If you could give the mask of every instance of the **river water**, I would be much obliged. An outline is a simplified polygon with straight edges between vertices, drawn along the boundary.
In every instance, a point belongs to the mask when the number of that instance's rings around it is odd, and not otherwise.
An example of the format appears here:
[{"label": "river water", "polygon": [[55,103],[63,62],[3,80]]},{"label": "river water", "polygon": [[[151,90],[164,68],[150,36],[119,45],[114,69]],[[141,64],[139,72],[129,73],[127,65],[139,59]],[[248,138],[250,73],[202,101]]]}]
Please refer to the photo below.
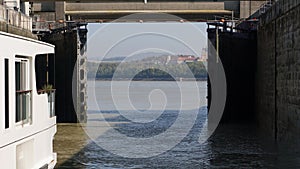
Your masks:
[{"label": "river water", "polygon": [[[213,135],[203,143],[197,142],[202,133],[207,116],[206,99],[207,86],[205,82],[146,82],[142,81],[127,83],[119,81],[115,85],[108,81],[88,82],[88,123],[82,126],[78,124],[58,124],[58,130],[54,142],[54,150],[58,155],[57,168],[77,168],[90,169],[94,168],[115,169],[127,168],[131,169],[140,168],[259,168],[300,168],[300,150],[291,146],[285,146],[281,148],[273,142],[266,139],[259,134],[254,126],[249,124],[229,125],[220,125]],[[127,138],[145,139],[146,141],[141,144],[137,142],[133,145],[128,142]],[[166,137],[160,138],[159,142],[152,140],[155,136],[159,136],[163,133],[168,133],[170,128],[174,128]],[[122,134],[116,136],[111,130]],[[176,123],[181,116],[183,121]],[[191,128],[187,127],[192,122]],[[178,144],[173,140],[179,140]]]}]

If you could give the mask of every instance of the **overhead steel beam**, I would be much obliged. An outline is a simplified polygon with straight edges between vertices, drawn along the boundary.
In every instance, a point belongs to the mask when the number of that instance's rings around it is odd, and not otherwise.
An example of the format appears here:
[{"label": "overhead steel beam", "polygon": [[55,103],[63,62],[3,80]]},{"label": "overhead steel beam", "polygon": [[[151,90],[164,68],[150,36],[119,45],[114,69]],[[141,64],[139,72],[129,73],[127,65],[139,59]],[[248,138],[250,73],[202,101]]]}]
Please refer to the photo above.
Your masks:
[{"label": "overhead steel beam", "polygon": [[[54,2],[61,1],[70,2],[87,3],[107,3],[114,2],[112,3],[119,2],[125,2],[123,3],[132,2],[141,2],[145,3],[145,1],[143,0],[21,0],[21,2]],[[148,0],[147,2],[179,2],[203,2],[203,0],[187,0],[181,1],[183,0]],[[215,2],[217,1],[211,0],[205,0],[205,2]]]},{"label": "overhead steel beam", "polygon": [[[56,12],[56,16],[60,16],[58,14],[63,13],[62,16],[66,16],[65,21],[78,20],[105,20],[106,22],[110,22],[114,20],[131,14],[142,13],[163,13],[172,14],[187,20],[210,19],[214,19],[215,16],[222,16],[236,14],[239,8],[234,8],[227,4],[227,6],[225,2],[197,0],[180,1],[176,0],[149,0],[145,4],[143,0],[128,0],[130,1],[111,0],[105,4],[104,1],[106,0],[97,0],[96,3],[83,3],[89,1],[77,1],[81,3],[75,3],[75,1],[70,1],[66,0],[64,11],[57,14],[57,9],[52,12]],[[44,12],[42,3],[35,3],[33,7],[35,13],[38,15]],[[56,17],[55,20],[64,20]],[[59,1],[57,0],[44,0],[47,1]],[[156,19],[152,16],[151,21]],[[54,3],[57,4],[58,2]]]},{"label": "overhead steel beam", "polygon": [[[202,22],[211,19],[215,19],[215,16],[226,16],[230,15],[233,11],[221,10],[158,10],[160,11],[154,10],[119,10],[115,11],[66,11],[66,15],[68,15],[72,18],[71,20],[87,22],[166,22],[173,21],[178,22],[193,21]],[[167,15],[163,15],[164,13],[175,15],[174,17]],[[131,14],[140,14],[138,15],[129,15]]]},{"label": "overhead steel beam", "polygon": [[95,11],[65,11],[65,14],[70,15],[95,15],[100,14],[105,15],[118,14],[124,14],[143,13],[160,13],[179,14],[226,14],[231,15],[232,11],[226,10],[99,10]]}]

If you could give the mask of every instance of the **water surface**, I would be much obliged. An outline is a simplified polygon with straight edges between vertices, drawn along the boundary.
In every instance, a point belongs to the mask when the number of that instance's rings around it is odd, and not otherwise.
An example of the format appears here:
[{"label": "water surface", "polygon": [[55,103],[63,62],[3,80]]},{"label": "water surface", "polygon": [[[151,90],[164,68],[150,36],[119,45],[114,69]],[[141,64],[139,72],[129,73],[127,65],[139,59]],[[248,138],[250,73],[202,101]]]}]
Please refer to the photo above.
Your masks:
[{"label": "water surface", "polygon": [[[80,125],[76,124],[59,124],[54,143],[54,149],[58,154],[58,161],[57,168],[79,168],[88,169],[97,168],[112,169],[127,168],[131,169],[140,168],[296,168],[300,167],[300,162],[299,149],[288,146],[280,150],[273,142],[267,141],[259,135],[256,129],[253,125],[246,124],[236,125],[221,125],[209,140],[201,144],[198,141],[204,123],[206,119],[207,109],[202,104],[206,104],[206,82],[197,82],[201,100],[198,109],[191,110],[197,113],[194,125],[185,138],[177,145],[164,153],[148,158],[126,158],[112,153],[99,146],[96,141],[90,138]],[[173,82],[135,82],[130,85],[130,89],[132,103],[136,108],[142,112],[153,104],[158,104],[164,100],[158,92],[158,99],[151,100],[148,96],[150,92],[156,89],[166,92],[168,104],[163,111],[155,109],[146,113],[153,113],[155,118],[158,113],[158,118],[147,123],[143,123],[133,122],[125,118],[116,108],[110,93],[110,82],[99,81],[95,83],[95,88],[92,87],[88,88],[89,101],[88,104],[89,110],[88,114],[90,123],[95,122],[98,124],[110,123],[109,127],[104,125],[96,130],[98,134],[103,135],[113,128],[119,132],[129,137],[140,138],[150,138],[164,132],[173,125],[179,113],[180,95],[178,86]],[[113,142],[112,145],[121,149],[127,150],[126,144],[121,140],[117,143]],[[120,87],[116,97],[119,99],[125,98],[126,94]],[[177,131],[173,133],[170,138],[175,137],[182,132],[180,126]],[[192,88],[184,91],[193,96],[195,90]],[[165,142],[160,142],[161,146],[169,146],[167,137]],[[180,82],[187,88],[193,82]],[[122,111],[130,111],[130,108],[125,105]],[[144,114],[141,114],[137,120],[141,120]]]}]

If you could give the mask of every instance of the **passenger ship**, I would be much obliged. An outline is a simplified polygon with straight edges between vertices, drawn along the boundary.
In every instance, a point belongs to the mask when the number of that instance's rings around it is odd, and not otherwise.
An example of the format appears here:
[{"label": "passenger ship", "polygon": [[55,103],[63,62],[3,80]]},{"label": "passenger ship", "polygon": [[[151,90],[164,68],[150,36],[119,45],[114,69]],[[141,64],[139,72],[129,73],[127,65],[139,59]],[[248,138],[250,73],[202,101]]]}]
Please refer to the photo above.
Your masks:
[{"label": "passenger ship", "polygon": [[0,168],[7,169],[25,169],[40,168],[45,169],[54,168],[56,161],[56,153],[53,153],[53,141],[56,130],[56,118],[54,114],[54,94],[53,90],[43,91],[37,91],[41,88],[38,85],[37,79],[41,79],[38,70],[37,60],[41,58],[45,58],[50,55],[54,55],[54,46],[43,42],[11,34],[0,32],[0,112]]}]

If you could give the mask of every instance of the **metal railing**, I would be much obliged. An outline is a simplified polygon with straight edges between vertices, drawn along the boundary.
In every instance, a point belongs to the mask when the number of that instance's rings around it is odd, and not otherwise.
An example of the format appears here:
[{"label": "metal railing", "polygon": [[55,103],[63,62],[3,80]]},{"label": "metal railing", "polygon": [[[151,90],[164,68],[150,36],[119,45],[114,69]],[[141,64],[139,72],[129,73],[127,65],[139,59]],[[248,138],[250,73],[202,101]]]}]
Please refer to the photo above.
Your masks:
[{"label": "metal railing", "polygon": [[48,97],[48,112],[50,116],[50,117],[54,117],[55,115],[55,94],[56,90],[54,89],[50,89],[52,90],[39,90],[38,93],[41,94],[47,93]]},{"label": "metal railing", "polygon": [[24,14],[18,11],[4,7],[3,5],[0,5],[0,22],[3,22],[16,27],[24,29],[31,31],[32,31],[32,19],[31,17]]},{"label": "metal railing", "polygon": [[32,28],[33,32],[43,32],[50,31],[54,29],[65,27],[65,23],[63,23],[52,21],[42,21],[34,19],[32,25],[33,27]]},{"label": "metal railing", "polygon": [[261,5],[259,10],[259,14],[263,14],[264,13],[273,5],[273,1],[271,0],[267,0],[266,2]]},{"label": "metal railing", "polygon": [[81,26],[86,25],[85,22],[81,21],[61,21],[63,20],[55,21],[44,21],[39,19],[41,18],[37,15],[35,15],[34,17],[33,15],[33,19],[32,23],[33,27],[32,26],[32,31],[37,33],[40,32],[47,32],[56,31],[69,30],[75,28],[77,28],[80,24]]}]

